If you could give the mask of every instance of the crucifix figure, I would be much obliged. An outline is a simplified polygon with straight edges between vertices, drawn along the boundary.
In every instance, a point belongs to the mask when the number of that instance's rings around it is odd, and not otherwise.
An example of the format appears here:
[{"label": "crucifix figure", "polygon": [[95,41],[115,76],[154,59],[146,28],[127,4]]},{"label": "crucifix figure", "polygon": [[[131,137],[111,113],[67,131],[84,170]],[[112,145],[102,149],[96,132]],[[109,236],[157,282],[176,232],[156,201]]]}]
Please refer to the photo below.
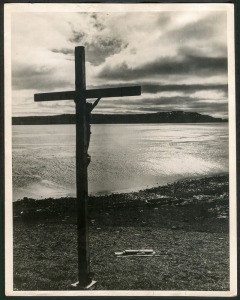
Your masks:
[{"label": "crucifix figure", "polygon": [[[76,172],[77,206],[77,221],[78,251],[78,277],[79,281],[76,285],[77,288],[82,289],[87,287],[93,283],[90,273],[90,261],[88,235],[87,203],[88,197],[88,186],[87,167],[90,161],[90,156],[88,159],[88,149],[90,138],[90,118],[92,109],[97,105],[101,98],[110,97],[132,96],[141,95],[141,86],[113,88],[97,89],[87,90],[86,87],[85,62],[85,48],[81,46],[75,48],[75,91],[70,91],[35,94],[34,97],[34,101],[74,100],[76,111]],[[93,104],[87,103],[85,99],[98,98]]]},{"label": "crucifix figure", "polygon": [[[91,114],[92,110],[96,107],[99,102],[101,98],[98,98],[93,104],[88,102],[86,104],[86,117],[87,121],[86,119],[87,125],[87,148],[89,148],[90,139],[91,131]],[[91,158],[89,154],[87,152],[87,164],[88,166],[91,160]]]}]

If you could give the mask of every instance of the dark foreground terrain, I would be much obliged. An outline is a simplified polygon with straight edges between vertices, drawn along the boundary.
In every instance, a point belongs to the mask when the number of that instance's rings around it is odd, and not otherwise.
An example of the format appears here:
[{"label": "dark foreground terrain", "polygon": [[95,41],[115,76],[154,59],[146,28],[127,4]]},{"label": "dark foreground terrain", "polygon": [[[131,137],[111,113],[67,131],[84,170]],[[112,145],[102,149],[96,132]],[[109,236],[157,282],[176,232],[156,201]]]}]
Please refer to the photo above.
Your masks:
[{"label": "dark foreground terrain", "polygon": [[[228,175],[181,181],[165,186],[128,194],[113,194],[108,196],[90,197],[89,202],[89,236],[91,256],[91,270],[97,283],[96,290],[193,290],[218,291],[229,290],[229,222],[228,209],[229,205],[228,188]],[[37,200],[25,198],[13,204],[14,220],[14,290],[68,290],[71,283],[77,282],[76,199],[70,198]],[[153,249],[158,254],[154,257],[127,257],[119,258],[114,255],[114,251],[122,251],[126,249]]]}]

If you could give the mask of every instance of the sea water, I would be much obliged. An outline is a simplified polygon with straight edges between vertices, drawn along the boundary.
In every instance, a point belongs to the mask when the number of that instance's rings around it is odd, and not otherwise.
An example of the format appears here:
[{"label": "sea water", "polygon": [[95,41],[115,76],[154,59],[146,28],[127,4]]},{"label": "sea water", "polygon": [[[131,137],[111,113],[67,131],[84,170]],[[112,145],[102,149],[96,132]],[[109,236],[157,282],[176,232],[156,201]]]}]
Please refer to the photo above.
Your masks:
[{"label": "sea water", "polygon": [[[212,123],[210,124],[101,124],[92,125],[92,130],[89,152],[92,158],[88,171],[89,193],[94,195],[101,194],[108,194],[114,192],[123,192],[140,190],[149,187],[161,185],[185,178],[223,173],[228,172],[228,123]],[[32,197],[38,199],[50,197],[76,196],[75,138],[75,125],[15,125],[13,129],[13,159],[12,163],[13,179],[13,201],[25,197]]]}]

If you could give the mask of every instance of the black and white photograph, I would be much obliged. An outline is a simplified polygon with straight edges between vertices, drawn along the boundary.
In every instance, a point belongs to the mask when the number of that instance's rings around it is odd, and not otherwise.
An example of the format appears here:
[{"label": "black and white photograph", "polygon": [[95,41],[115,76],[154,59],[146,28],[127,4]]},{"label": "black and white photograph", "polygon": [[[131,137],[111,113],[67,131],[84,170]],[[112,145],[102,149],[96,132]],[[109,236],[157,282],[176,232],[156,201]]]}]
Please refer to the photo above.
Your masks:
[{"label": "black and white photograph", "polygon": [[233,296],[237,294],[236,175],[236,149],[234,27],[234,5],[225,3],[181,4],[152,3],[144,4],[71,4],[9,3],[4,5],[5,110],[5,292],[8,296]]}]

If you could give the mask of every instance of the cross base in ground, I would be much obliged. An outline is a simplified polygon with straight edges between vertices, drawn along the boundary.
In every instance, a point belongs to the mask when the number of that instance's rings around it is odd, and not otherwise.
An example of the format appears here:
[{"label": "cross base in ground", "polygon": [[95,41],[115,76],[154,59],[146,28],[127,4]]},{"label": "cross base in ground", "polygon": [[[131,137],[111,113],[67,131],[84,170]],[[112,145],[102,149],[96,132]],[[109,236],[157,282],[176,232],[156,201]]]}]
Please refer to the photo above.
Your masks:
[{"label": "cross base in ground", "polygon": [[71,289],[78,290],[93,290],[95,287],[95,285],[97,281],[92,280],[88,285],[84,286],[79,284],[79,281],[73,284],[71,284]]}]

